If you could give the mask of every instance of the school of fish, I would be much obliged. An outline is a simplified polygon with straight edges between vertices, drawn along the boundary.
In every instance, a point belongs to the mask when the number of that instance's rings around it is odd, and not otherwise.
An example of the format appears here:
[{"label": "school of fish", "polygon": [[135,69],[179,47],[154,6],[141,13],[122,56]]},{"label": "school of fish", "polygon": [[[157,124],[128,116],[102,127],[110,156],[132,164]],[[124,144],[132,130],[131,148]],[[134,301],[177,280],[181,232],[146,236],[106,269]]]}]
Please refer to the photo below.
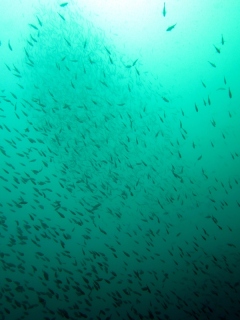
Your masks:
[{"label": "school of fish", "polygon": [[[233,218],[240,213],[240,142],[234,125],[240,113],[234,106],[235,92],[224,73],[214,91],[208,89],[211,76],[217,69],[227,43],[221,33],[211,48],[216,55],[216,60],[205,61],[210,73],[203,79],[198,79],[198,89],[202,94],[202,99],[193,100],[191,106],[176,106],[170,90],[161,86],[159,81],[144,71],[140,56],[131,58],[118,54],[116,49],[92,23],[69,10],[69,2],[60,4],[56,10],[45,12],[42,7],[29,23],[29,37],[23,41],[22,58],[16,53],[14,39],[0,43],[11,55],[12,63],[1,62],[11,79],[11,87],[0,87],[0,159],[1,163],[0,182],[0,220],[1,224],[0,241],[0,319],[107,319],[240,319],[240,292],[239,267],[240,259],[238,225]],[[174,22],[162,31],[169,35],[177,31],[179,24]],[[165,20],[168,10],[165,2],[160,17]],[[219,96],[223,106],[218,107]]]}]

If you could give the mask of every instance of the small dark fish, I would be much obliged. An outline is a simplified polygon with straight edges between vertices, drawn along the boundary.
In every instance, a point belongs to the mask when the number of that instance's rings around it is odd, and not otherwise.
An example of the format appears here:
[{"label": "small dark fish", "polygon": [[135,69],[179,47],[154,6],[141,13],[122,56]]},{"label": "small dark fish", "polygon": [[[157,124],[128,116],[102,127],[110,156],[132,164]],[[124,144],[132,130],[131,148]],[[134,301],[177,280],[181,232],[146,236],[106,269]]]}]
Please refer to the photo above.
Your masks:
[{"label": "small dark fish", "polygon": [[42,26],[42,23],[40,19],[36,16],[37,19],[40,26]]},{"label": "small dark fish", "polygon": [[218,53],[220,54],[220,49],[218,48],[214,45],[213,45],[215,49],[217,52]]},{"label": "small dark fish", "polygon": [[138,59],[137,59],[133,62],[132,66],[135,66],[136,62],[137,64]]},{"label": "small dark fish", "polygon": [[68,2],[67,2],[60,4],[60,7],[64,7],[68,5]]},{"label": "small dark fish", "polygon": [[166,31],[170,31],[174,29],[177,23],[167,28]]},{"label": "small dark fish", "polygon": [[202,81],[201,81],[203,86],[204,86],[205,89],[206,87],[206,86],[204,82]]},{"label": "small dark fish", "polygon": [[224,45],[225,41],[223,37],[223,36],[222,34],[221,40],[221,44]]},{"label": "small dark fish", "polygon": [[216,127],[216,122],[213,120],[211,120],[212,125],[215,127]]},{"label": "small dark fish", "polygon": [[231,247],[235,247],[236,249],[236,245],[235,245],[231,243],[227,243],[228,246]]},{"label": "small dark fish", "polygon": [[230,87],[228,92],[229,94],[229,98],[232,98],[232,94],[230,89]]},{"label": "small dark fish", "polygon": [[144,291],[149,291],[147,292],[151,293],[151,291],[148,286],[144,287],[141,289]]},{"label": "small dark fish", "polygon": [[70,47],[71,45],[71,43],[64,37],[65,40]]},{"label": "small dark fish", "polygon": [[36,30],[38,30],[38,29],[35,25],[31,24],[28,25],[30,26]]},{"label": "small dark fish", "polygon": [[45,280],[48,280],[48,275],[46,271],[43,271],[43,275]]},{"label": "small dark fish", "polygon": [[167,98],[163,97],[162,98],[165,102],[169,102],[169,100]]},{"label": "small dark fish", "polygon": [[111,53],[107,47],[104,47],[108,54],[111,55]]},{"label": "small dark fish", "polygon": [[166,12],[165,1],[164,3],[163,12],[162,13],[164,17],[166,16]]},{"label": "small dark fish", "polygon": [[[217,224],[218,222],[218,220],[213,216],[211,217],[214,223]],[[217,261],[217,259],[213,256],[215,261]],[[209,199],[212,201],[214,199]]]},{"label": "small dark fish", "polygon": [[14,93],[10,92],[15,99],[17,99],[17,97]]},{"label": "small dark fish", "polygon": [[83,277],[84,282],[88,284],[89,282],[89,280],[85,277],[83,275],[82,279]]},{"label": "small dark fish", "polygon": [[10,43],[10,39],[8,42],[8,46],[11,51],[13,51],[12,48],[12,47]]},{"label": "small dark fish", "polygon": [[58,13],[61,18],[61,19],[65,21],[65,18],[59,13]]},{"label": "small dark fish", "polygon": [[33,35],[30,35],[31,39],[35,42],[37,42],[37,40],[33,37],[31,36]]},{"label": "small dark fish", "polygon": [[209,61],[208,61],[211,66],[215,68],[216,68],[216,65],[213,63]]},{"label": "small dark fish", "polygon": [[10,67],[6,64],[5,64],[8,70],[11,71]]},{"label": "small dark fish", "polygon": [[198,108],[196,104],[195,103],[195,108],[196,112],[198,112]]},{"label": "small dark fish", "polygon": [[99,227],[99,229],[102,233],[106,235],[108,233]]},{"label": "small dark fish", "polygon": [[208,104],[211,105],[211,101],[209,95],[208,98]]}]

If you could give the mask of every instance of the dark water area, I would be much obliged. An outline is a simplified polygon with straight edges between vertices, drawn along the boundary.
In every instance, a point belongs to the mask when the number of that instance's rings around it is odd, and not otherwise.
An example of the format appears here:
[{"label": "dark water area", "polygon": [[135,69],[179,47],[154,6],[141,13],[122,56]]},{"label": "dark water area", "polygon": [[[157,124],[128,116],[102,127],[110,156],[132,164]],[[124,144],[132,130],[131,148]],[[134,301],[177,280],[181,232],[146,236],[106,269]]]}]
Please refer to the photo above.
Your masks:
[{"label": "dark water area", "polygon": [[0,16],[0,312],[0,320],[25,319],[45,320],[56,319],[183,319],[240,319],[240,87],[239,2],[234,0],[220,6],[218,1],[193,3],[187,1],[135,1],[131,2],[95,1],[45,1],[33,2],[14,0],[2,5]]}]

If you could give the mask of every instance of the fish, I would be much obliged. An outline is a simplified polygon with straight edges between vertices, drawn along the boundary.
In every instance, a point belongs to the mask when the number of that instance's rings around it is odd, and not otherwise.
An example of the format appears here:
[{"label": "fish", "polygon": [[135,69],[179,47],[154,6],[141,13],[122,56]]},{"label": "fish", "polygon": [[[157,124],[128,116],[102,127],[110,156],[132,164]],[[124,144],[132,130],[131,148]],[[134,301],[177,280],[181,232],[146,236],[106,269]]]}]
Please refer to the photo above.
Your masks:
[{"label": "fish", "polygon": [[139,59],[137,59],[133,62],[132,66],[136,66],[135,65]]},{"label": "fish", "polygon": [[166,30],[167,31],[172,31],[175,27],[177,23],[173,25],[168,27]]},{"label": "fish", "polygon": [[62,16],[59,12],[58,14],[61,18],[64,22],[65,20],[64,16]]},{"label": "fish", "polygon": [[209,61],[208,61],[211,66],[215,68],[216,68],[216,65],[213,63]]},{"label": "fish", "polygon": [[37,30],[39,30],[35,25],[31,24],[28,25],[30,26],[34,29]]},{"label": "fish", "polygon": [[62,317],[68,319],[70,319],[70,317],[67,311],[63,309],[58,309],[58,314]]},{"label": "fish", "polygon": [[70,45],[71,47],[71,43],[64,37],[65,40],[69,47]]},{"label": "fish", "polygon": [[230,100],[232,98],[232,94],[230,89],[230,87],[228,91],[229,96]]},{"label": "fish", "polygon": [[42,22],[38,17],[37,15],[36,17],[40,26],[42,27],[43,23],[42,25]]},{"label": "fish", "polygon": [[225,41],[223,37],[223,34],[221,37],[221,44],[224,45]]},{"label": "fish", "polygon": [[209,95],[208,98],[208,104],[211,105],[211,101]]},{"label": "fish", "polygon": [[165,18],[166,15],[166,10],[165,1],[164,4],[162,13]]},{"label": "fish", "polygon": [[60,4],[60,7],[64,7],[68,5],[68,2],[67,2]]},{"label": "fish", "polygon": [[215,127],[216,127],[216,123],[215,120],[211,120],[212,125]]},{"label": "fish", "polygon": [[12,47],[10,43],[10,39],[8,42],[8,46],[11,51],[13,51]]},{"label": "fish", "polygon": [[220,49],[218,48],[214,45],[213,45],[215,49],[217,52],[218,53],[220,54]]},{"label": "fish", "polygon": [[[230,277],[237,275],[238,246],[235,236],[238,230],[225,213],[225,224],[220,225],[228,203],[236,210],[240,210],[240,202],[236,195],[240,184],[240,178],[233,166],[240,158],[237,144],[227,148],[221,148],[221,142],[231,144],[231,126],[221,126],[221,116],[234,119],[235,110],[229,99],[232,95],[229,80],[223,84],[223,76],[216,74],[216,83],[212,85],[208,75],[195,78],[199,95],[194,102],[184,98],[175,109],[171,103],[177,92],[154,81],[155,76],[145,72],[136,56],[126,58],[118,55],[116,49],[107,39],[96,41],[82,32],[82,20],[71,19],[70,11],[65,23],[57,17],[57,11],[69,9],[59,7],[62,0],[57,5],[58,10],[42,14],[41,7],[37,16],[43,20],[44,29],[35,16],[33,22],[39,31],[27,25],[29,33],[22,46],[23,61],[18,64],[10,52],[4,72],[9,74],[13,85],[0,88],[0,110],[2,137],[0,144],[1,167],[0,180],[3,201],[0,201],[0,238],[4,239],[0,249],[1,272],[0,317],[13,318],[34,318],[34,313],[39,312],[46,319],[153,319],[172,318],[169,301],[175,301],[175,309],[181,310],[183,318],[205,318],[236,313],[237,299],[233,296],[240,288],[240,282]],[[210,220],[194,222],[190,237],[186,237],[188,230],[183,213],[193,209]],[[215,294],[223,285],[228,301],[227,307],[223,306],[218,315]],[[215,153],[217,162],[233,167],[224,174],[206,160]],[[203,107],[209,104],[224,103],[225,99],[229,101],[227,108]],[[180,281],[176,275],[180,267],[189,271]],[[206,245],[212,240],[216,247],[221,242],[221,253]],[[203,286],[197,286],[197,278],[202,275],[211,281],[204,281]],[[190,292],[181,297],[181,289],[186,282]],[[196,308],[194,303],[205,292],[209,293]],[[145,262],[160,260],[158,264],[145,268]],[[168,283],[174,277],[176,286],[171,290]],[[58,31],[54,39],[47,37],[50,31]],[[26,246],[33,253],[30,266]],[[206,203],[206,214],[202,212],[201,199]],[[226,92],[217,91],[220,82]],[[132,298],[136,303],[140,308],[131,305]],[[202,141],[202,131],[208,132]],[[226,233],[222,239],[219,229]],[[186,157],[189,146],[191,157]],[[220,221],[215,223],[212,214]],[[215,277],[210,276],[216,268]],[[64,23],[64,32],[59,31]]]},{"label": "fish", "polygon": [[162,99],[166,102],[168,103],[170,101],[168,99],[162,96]]}]

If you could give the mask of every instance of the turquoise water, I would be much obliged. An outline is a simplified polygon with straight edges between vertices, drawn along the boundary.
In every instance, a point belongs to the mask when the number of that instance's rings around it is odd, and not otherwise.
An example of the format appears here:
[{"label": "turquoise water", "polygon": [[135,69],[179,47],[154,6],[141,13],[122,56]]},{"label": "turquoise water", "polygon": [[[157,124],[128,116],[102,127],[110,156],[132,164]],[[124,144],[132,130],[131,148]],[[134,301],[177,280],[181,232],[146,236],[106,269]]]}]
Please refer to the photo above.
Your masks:
[{"label": "turquoise water", "polygon": [[0,165],[0,226],[0,319],[240,319],[239,249],[240,205],[240,105],[239,82],[240,67],[239,24],[240,5],[237,1],[219,6],[217,1],[189,5],[188,1],[151,2],[135,1],[114,7],[111,1],[90,2],[92,7],[84,1],[25,3],[16,0],[3,6],[0,33]]}]

